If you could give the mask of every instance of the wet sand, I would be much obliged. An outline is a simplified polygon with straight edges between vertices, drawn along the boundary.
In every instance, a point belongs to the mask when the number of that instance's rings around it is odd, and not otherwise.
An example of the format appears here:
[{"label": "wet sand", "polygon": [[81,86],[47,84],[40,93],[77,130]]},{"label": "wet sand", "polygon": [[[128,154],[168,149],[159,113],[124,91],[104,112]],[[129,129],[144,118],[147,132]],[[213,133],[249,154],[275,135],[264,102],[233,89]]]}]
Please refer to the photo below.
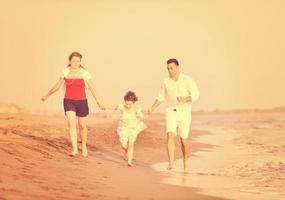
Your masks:
[{"label": "wet sand", "polygon": [[166,175],[161,182],[186,187],[200,187],[203,194],[211,195],[239,200],[239,199],[248,200],[256,199],[263,200],[276,200],[285,199],[285,137],[284,133],[285,127],[285,112],[266,112],[253,112],[231,113],[219,113],[195,115],[192,125],[197,129],[202,129],[208,131],[207,134],[199,135],[193,138],[195,143],[197,142],[210,144],[214,147],[202,151],[194,152],[190,158],[191,168],[189,177],[186,177],[181,174],[182,159],[179,159],[175,161],[176,169],[171,173],[166,171],[167,162],[161,162],[152,166],[152,168]]}]

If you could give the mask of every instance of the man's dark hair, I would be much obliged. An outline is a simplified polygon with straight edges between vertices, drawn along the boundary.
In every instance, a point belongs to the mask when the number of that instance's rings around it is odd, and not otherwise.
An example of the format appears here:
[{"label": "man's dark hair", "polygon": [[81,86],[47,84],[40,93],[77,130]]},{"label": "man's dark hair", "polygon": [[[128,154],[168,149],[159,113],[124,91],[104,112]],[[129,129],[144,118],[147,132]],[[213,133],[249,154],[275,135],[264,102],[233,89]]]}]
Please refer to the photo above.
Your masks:
[{"label": "man's dark hair", "polygon": [[172,58],[168,60],[167,59],[167,64],[173,63],[178,66],[179,66],[179,63],[177,59],[173,58]]}]

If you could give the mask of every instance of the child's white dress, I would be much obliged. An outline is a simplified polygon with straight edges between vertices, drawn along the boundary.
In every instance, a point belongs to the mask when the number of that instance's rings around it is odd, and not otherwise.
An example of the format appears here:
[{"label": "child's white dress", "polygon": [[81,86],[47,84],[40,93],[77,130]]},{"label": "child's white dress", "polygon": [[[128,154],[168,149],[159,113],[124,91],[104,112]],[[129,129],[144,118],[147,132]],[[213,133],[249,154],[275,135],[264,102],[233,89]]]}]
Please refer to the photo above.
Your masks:
[{"label": "child's white dress", "polygon": [[125,146],[125,144],[126,146],[128,141],[133,142],[135,142],[136,138],[140,132],[146,128],[148,128],[147,127],[143,121],[139,118],[143,118],[143,115],[142,110],[139,106],[135,111],[126,111],[123,104],[119,104],[118,107],[118,109],[121,113],[117,130],[117,132],[120,138],[120,142]]}]

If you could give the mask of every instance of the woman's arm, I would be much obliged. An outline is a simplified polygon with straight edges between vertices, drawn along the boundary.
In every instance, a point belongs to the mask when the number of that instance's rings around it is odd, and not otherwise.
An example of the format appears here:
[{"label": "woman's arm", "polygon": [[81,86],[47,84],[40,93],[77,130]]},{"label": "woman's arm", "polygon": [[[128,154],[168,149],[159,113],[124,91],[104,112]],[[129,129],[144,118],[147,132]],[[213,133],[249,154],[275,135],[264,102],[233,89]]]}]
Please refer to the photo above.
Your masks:
[{"label": "woman's arm", "polygon": [[93,84],[90,78],[88,81],[87,79],[87,83],[90,90],[96,102],[100,109],[105,110],[105,107],[103,106],[102,105],[99,101],[96,94],[94,85]]},{"label": "woman's arm", "polygon": [[57,82],[48,93],[41,98],[42,101],[45,101],[48,97],[54,93],[59,90],[59,89],[62,85],[64,83],[64,79],[62,78],[60,78]]},{"label": "woman's arm", "polygon": [[105,109],[112,110],[119,110],[118,106],[114,106],[116,107],[108,107]]}]

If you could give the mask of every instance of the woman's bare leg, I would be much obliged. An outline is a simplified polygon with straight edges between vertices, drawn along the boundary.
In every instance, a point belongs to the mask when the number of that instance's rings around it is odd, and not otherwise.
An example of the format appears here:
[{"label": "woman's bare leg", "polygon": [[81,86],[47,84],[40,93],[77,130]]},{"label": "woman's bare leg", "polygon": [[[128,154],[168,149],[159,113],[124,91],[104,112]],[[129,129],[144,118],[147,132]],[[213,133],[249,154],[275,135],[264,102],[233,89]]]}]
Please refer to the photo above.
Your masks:
[{"label": "woman's bare leg", "polygon": [[69,132],[72,145],[72,151],[71,155],[73,156],[77,154],[78,153],[77,138],[76,122],[76,118],[75,113],[74,111],[67,111],[66,114],[68,121]]},{"label": "woman's bare leg", "polygon": [[85,158],[86,157],[88,156],[87,143],[87,130],[86,121],[86,117],[78,117],[78,121],[80,136],[81,136],[82,148],[82,154]]}]

